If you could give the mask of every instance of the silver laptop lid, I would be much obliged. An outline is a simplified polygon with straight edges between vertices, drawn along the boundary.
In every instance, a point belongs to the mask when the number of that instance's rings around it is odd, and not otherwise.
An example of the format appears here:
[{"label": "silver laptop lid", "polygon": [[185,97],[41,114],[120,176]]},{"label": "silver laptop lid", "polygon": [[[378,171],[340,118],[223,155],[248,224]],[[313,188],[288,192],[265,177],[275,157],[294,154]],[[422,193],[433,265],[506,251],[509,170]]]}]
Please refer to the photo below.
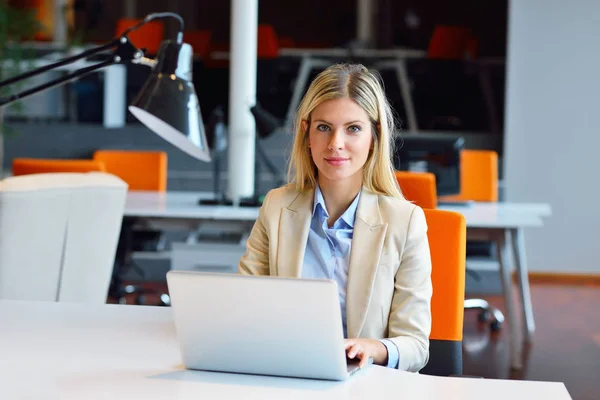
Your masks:
[{"label": "silver laptop lid", "polygon": [[261,277],[216,273],[206,273],[183,271],[168,271],[167,280],[172,303],[174,320],[184,363],[187,368],[217,371],[341,380],[347,377],[347,373],[341,317],[336,282],[328,280],[309,280],[293,278]]}]

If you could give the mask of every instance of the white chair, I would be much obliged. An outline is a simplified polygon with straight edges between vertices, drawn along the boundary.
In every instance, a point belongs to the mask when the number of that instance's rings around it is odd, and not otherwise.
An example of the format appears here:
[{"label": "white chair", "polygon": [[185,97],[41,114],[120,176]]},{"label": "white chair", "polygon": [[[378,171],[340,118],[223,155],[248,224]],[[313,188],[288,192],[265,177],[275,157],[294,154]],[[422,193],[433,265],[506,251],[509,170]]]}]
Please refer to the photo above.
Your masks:
[{"label": "white chair", "polygon": [[0,181],[0,299],[50,301],[69,301],[101,304],[106,302],[125,205],[127,190],[127,184],[116,176],[104,173],[94,172],[90,173],[48,173],[11,177]]}]

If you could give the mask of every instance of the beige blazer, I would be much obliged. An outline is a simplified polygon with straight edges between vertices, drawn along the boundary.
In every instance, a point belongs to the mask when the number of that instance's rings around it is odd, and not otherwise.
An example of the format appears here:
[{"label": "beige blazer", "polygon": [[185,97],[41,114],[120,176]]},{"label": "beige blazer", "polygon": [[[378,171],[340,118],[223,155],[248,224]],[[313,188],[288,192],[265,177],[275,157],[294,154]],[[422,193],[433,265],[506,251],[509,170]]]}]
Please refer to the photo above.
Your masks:
[{"label": "beige blazer", "polygon": [[[431,272],[431,260],[427,235],[427,225],[422,209],[407,201],[376,194],[363,188],[357,210],[352,242],[346,298],[347,330],[349,338],[388,338],[394,342],[399,351],[399,369],[416,372],[425,366],[429,357],[429,336],[431,328],[430,300],[432,295]],[[247,249],[239,264],[239,272],[243,274],[300,277],[313,209],[314,189],[299,193],[292,184],[268,192],[247,243]]]}]

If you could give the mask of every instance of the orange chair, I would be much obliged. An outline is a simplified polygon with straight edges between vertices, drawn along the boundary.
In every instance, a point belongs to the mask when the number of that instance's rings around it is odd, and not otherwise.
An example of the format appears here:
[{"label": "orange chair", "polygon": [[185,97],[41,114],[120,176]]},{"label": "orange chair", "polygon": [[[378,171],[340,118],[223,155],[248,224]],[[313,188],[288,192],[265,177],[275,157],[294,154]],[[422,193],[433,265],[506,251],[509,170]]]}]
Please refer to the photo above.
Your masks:
[{"label": "orange chair", "polygon": [[105,166],[101,161],[95,160],[56,159],[15,158],[12,162],[12,173],[14,176],[43,173],[70,172],[94,172],[92,171],[106,172]]},{"label": "orange chair", "polygon": [[[479,150],[463,150],[461,154],[460,167],[460,181],[461,189],[459,195],[440,197],[440,201],[448,202],[461,201],[498,202],[498,156],[495,151]],[[478,321],[489,323],[491,330],[496,331],[500,330],[505,318],[502,312],[483,299],[470,298],[465,301],[465,309],[475,309],[480,311]],[[467,245],[467,255],[491,257],[490,253],[491,241],[478,241],[468,240]],[[478,275],[473,271],[467,267],[467,272]]]},{"label": "orange chair", "polygon": [[406,199],[425,209],[435,209],[437,206],[437,200],[436,179],[434,174],[429,172],[418,172],[396,171],[395,175],[402,192]]},{"label": "orange chair", "polygon": [[[136,304],[144,304],[146,293],[153,293],[159,297],[162,305],[170,305],[168,295],[164,293],[157,293],[153,290],[147,289],[142,286],[132,285],[123,285],[123,278],[128,267],[136,268],[139,275],[144,276],[143,272],[135,263],[132,258],[132,253],[137,251],[146,252],[156,252],[166,250],[166,237],[163,233],[149,226],[141,224],[134,218],[125,217],[123,221],[111,287],[110,296],[117,299],[121,303],[126,302],[127,295],[137,295]],[[108,150],[96,150],[93,158],[104,163],[108,172],[122,178],[129,186],[129,190],[141,190],[165,192],[167,187],[167,153],[160,151]]]},{"label": "orange chair", "polygon": [[430,336],[430,357],[427,365],[419,372],[424,374],[445,376],[462,374],[462,347],[464,312],[466,240],[466,222],[464,216],[459,213],[441,210],[425,209],[424,211],[428,227],[428,237],[432,263],[432,278],[433,293],[431,301],[432,325]]},{"label": "orange chair", "polygon": [[495,151],[479,150],[462,150],[460,158],[460,193],[456,195],[440,197],[440,201],[448,202],[459,201],[498,202],[498,156]]},{"label": "orange chair", "polygon": [[[140,49],[145,48],[146,50],[146,54],[156,54],[164,37],[164,25],[162,21],[158,21],[154,20],[147,23],[135,30],[129,33],[128,36],[133,45]],[[141,19],[132,19],[122,18],[117,21],[116,32],[115,31],[116,36],[120,36],[125,30],[141,22]]]},{"label": "orange chair", "polygon": [[140,151],[118,150],[97,150],[94,154],[93,159],[104,163],[107,172],[118,176],[129,184],[129,190],[152,191],[158,191],[162,192],[166,191],[167,185],[167,153],[160,151]]},{"label": "orange chair", "polygon": [[212,32],[209,30],[191,30],[184,33],[184,42],[189,44],[192,47],[194,55],[201,58],[207,58],[209,54],[210,50],[211,43],[212,37]]},{"label": "orange chair", "polygon": [[477,47],[477,39],[473,37],[469,29],[458,26],[453,26],[437,25],[434,30],[428,48],[428,58],[435,59],[463,59],[468,54],[471,58],[475,58]]},{"label": "orange chair", "polygon": [[279,51],[279,47],[277,35],[273,26],[266,24],[261,24],[258,26],[257,37],[257,57],[260,59],[268,59],[277,58]]}]

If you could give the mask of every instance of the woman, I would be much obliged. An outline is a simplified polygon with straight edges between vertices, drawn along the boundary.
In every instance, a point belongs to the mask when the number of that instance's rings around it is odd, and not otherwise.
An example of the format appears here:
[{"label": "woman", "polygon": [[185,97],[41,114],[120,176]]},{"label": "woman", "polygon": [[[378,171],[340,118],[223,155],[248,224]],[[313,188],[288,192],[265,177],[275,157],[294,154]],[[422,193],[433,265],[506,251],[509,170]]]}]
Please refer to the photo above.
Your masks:
[{"label": "woman", "polygon": [[320,73],[311,84],[299,107],[295,123],[295,136],[289,172],[291,184],[268,192],[247,243],[247,250],[239,264],[239,272],[245,274],[326,279],[334,279],[338,285],[347,356],[352,359],[358,357],[363,367],[371,357],[375,364],[416,372],[426,365],[429,354],[431,279],[431,263],[425,218],[422,209],[404,199],[398,187],[391,159],[391,144],[394,127],[392,112],[379,79],[362,65],[335,65]]}]

